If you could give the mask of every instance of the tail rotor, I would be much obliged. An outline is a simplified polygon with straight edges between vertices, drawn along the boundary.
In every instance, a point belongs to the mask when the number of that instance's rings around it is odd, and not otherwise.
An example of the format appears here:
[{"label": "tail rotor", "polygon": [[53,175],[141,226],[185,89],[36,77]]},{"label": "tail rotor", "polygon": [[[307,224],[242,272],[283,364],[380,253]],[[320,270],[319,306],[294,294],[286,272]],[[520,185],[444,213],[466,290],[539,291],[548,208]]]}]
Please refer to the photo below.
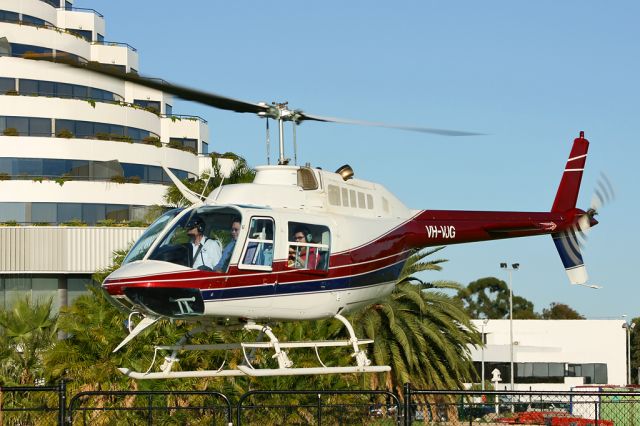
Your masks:
[{"label": "tail rotor", "polygon": [[588,239],[588,234],[593,226],[598,223],[595,217],[599,212],[600,209],[615,200],[615,192],[613,186],[607,176],[601,171],[591,202],[590,207],[577,221],[573,231],[577,243],[580,247],[584,247]]},{"label": "tail rotor", "polygon": [[614,200],[615,194],[611,182],[602,172],[593,195],[589,209],[577,218],[574,225],[569,229],[552,235],[555,244],[566,270],[571,283],[596,289],[601,287],[599,286],[587,284],[588,278],[582,256],[581,250],[585,245],[588,239],[588,234],[593,226],[595,226],[598,222],[595,218],[601,208]]}]

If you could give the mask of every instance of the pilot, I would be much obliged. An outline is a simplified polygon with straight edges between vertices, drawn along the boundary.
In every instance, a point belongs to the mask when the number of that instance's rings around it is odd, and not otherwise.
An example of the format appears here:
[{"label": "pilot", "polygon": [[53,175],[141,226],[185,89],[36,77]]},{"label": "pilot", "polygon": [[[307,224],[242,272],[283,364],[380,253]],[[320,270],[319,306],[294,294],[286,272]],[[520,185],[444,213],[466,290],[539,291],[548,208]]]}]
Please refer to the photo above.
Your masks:
[{"label": "pilot", "polygon": [[313,236],[309,230],[305,226],[301,226],[294,229],[293,240],[298,244],[290,246],[289,253],[288,266],[293,268],[316,269],[318,262],[318,252],[316,247],[308,247],[306,244],[313,242]]},{"label": "pilot", "polygon": [[234,217],[232,221],[230,232],[231,236],[231,241],[225,246],[219,261],[213,269],[217,271],[226,271],[228,267],[232,253],[236,243],[241,227],[241,222],[239,217]]},{"label": "pilot", "polygon": [[220,243],[216,240],[208,238],[204,235],[205,227],[205,222],[199,215],[193,215],[185,226],[187,233],[191,241],[191,250],[192,268],[202,270],[213,270],[213,266],[217,264],[221,257],[221,248]]}]

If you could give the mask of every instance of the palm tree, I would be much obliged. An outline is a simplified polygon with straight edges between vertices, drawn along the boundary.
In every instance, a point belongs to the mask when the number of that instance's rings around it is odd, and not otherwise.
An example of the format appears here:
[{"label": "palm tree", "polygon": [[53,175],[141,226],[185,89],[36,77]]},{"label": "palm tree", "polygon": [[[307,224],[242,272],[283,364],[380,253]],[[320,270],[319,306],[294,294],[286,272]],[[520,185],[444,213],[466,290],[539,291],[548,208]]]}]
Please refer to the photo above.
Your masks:
[{"label": "palm tree", "polygon": [[460,388],[465,381],[470,382],[474,372],[468,345],[480,345],[480,337],[460,303],[440,290],[461,288],[458,284],[445,281],[423,282],[414,276],[417,272],[440,270],[444,259],[425,261],[426,257],[439,251],[441,248],[419,251],[408,258],[393,293],[384,301],[372,305],[353,316],[352,321],[358,337],[374,339],[372,354],[374,362],[379,365],[389,365],[393,368],[389,373],[371,376],[371,386],[401,393],[403,384],[410,381],[414,387],[425,389],[449,389]]},{"label": "palm tree", "polygon": [[53,314],[51,298],[47,302],[33,301],[27,296],[16,301],[10,310],[0,311],[0,357],[3,361],[0,366],[0,383],[6,385],[33,385],[36,379],[45,379],[45,372],[42,363],[43,352],[50,348],[56,340],[56,322],[57,316]]}]

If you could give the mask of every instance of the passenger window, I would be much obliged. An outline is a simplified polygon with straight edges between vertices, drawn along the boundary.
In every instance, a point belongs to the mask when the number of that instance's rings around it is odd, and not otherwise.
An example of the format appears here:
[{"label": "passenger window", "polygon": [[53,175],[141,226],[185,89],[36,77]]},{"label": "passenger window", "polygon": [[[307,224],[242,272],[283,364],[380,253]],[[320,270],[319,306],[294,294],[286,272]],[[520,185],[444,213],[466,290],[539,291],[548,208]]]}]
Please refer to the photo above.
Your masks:
[{"label": "passenger window", "polygon": [[373,203],[373,198],[371,194],[367,194],[367,207],[368,209],[372,209],[374,208]]},{"label": "passenger window", "polygon": [[241,257],[241,262],[238,268],[245,269],[253,269],[270,271],[272,268],[274,240],[274,224],[272,218],[254,217],[251,221],[244,250]]},{"label": "passenger window", "polygon": [[328,185],[328,196],[329,202],[331,205],[340,206],[340,188],[334,185]]},{"label": "passenger window", "polygon": [[330,249],[330,232],[327,226],[295,222],[290,222],[288,226],[289,241],[287,267],[293,269],[302,269],[322,271],[327,271],[329,267]]},{"label": "passenger window", "polygon": [[365,194],[361,192],[358,192],[358,207],[362,209],[364,209],[366,208],[365,201]]},{"label": "passenger window", "polygon": [[342,196],[342,205],[345,207],[349,207],[349,191],[345,188],[341,188]]}]

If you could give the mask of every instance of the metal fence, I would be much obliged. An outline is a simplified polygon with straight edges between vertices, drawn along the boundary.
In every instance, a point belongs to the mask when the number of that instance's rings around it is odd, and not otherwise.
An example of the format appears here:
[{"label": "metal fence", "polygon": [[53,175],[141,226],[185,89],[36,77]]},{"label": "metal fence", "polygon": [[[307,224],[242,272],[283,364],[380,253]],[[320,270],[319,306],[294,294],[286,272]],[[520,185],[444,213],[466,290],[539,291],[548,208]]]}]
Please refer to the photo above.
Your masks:
[{"label": "metal fence", "polygon": [[548,426],[640,426],[640,393],[635,390],[607,387],[578,392],[440,391],[412,389],[407,383],[402,396],[391,392],[366,390],[269,390],[251,391],[235,396],[235,402],[223,393],[215,391],[112,391],[80,392],[68,400],[65,383],[56,386],[0,388],[0,425],[105,425],[118,424],[141,425],[333,425],[394,425],[473,426],[541,425]]},{"label": "metal fence", "polygon": [[77,393],[69,402],[68,416],[66,420],[68,425],[108,425],[119,424],[142,425],[169,424],[184,425],[188,424],[209,425],[232,424],[232,405],[224,394],[214,391],[93,391]]},{"label": "metal fence", "polygon": [[57,386],[17,387],[0,387],[0,425],[63,425],[65,421],[66,405],[66,387],[63,381]]},{"label": "metal fence", "polygon": [[609,387],[594,387],[589,391],[561,392],[523,391],[435,391],[411,389],[410,385],[405,385],[403,413],[410,413],[402,419],[405,425],[411,425],[414,421],[419,421],[450,426],[479,424],[490,425],[507,425],[520,424],[554,426],[640,426],[640,394],[633,389]]}]

